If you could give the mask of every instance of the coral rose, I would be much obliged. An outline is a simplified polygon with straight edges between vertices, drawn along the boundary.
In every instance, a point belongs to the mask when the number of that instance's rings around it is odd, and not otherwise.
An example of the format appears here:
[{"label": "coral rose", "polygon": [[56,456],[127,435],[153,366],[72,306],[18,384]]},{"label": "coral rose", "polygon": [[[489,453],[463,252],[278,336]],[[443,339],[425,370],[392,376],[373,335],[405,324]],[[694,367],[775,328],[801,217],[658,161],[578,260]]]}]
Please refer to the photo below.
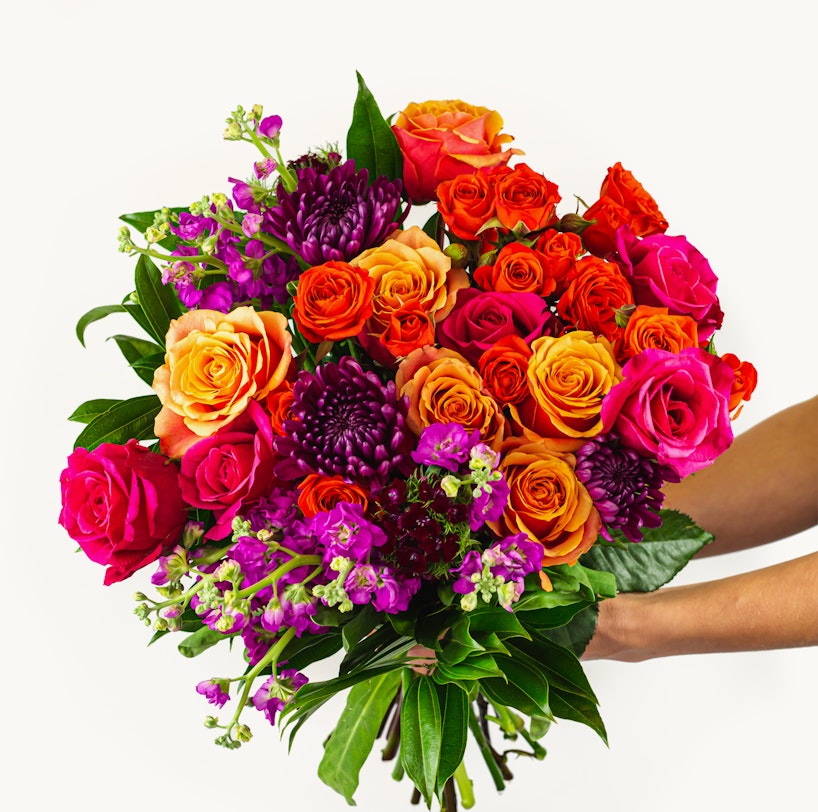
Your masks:
[{"label": "coral rose", "polygon": [[500,133],[504,121],[497,112],[458,100],[431,100],[420,103],[411,103],[399,114],[392,128],[404,158],[403,178],[405,189],[411,201],[419,205],[433,200],[439,183],[462,174],[473,173],[480,169],[507,163],[513,154],[521,154],[519,150],[502,150],[503,145],[512,140],[512,136]]},{"label": "coral rose", "polygon": [[483,290],[502,292],[529,292],[545,298],[555,291],[556,283],[546,270],[544,257],[537,250],[518,242],[511,242],[502,247],[495,258],[493,264],[478,266],[474,272],[474,280]]},{"label": "coral rose", "polygon": [[558,314],[566,322],[581,330],[586,330],[605,337],[612,343],[622,330],[616,322],[617,311],[633,303],[633,293],[618,264],[592,256],[577,261],[571,282],[560,298],[557,307]]},{"label": "coral rose", "polygon": [[722,324],[723,316],[716,292],[717,278],[705,257],[682,236],[653,235],[639,240],[628,228],[622,228],[617,235],[617,248],[625,274],[631,282],[636,303],[668,308],[670,313],[692,316],[697,322],[699,339],[706,342]]},{"label": "coral rose", "polygon": [[615,236],[619,225],[628,225],[635,235],[640,237],[666,232],[668,224],[654,199],[635,178],[631,172],[623,168],[622,163],[618,162],[610,167],[600,189],[600,198],[584,214],[584,219],[597,219],[597,223],[585,229],[582,236],[588,250],[599,256],[605,256],[616,249]]},{"label": "coral rose", "polygon": [[688,316],[670,314],[667,308],[663,308],[639,305],[633,311],[629,317],[622,341],[621,355],[626,358],[632,357],[646,349],[660,349],[678,353],[683,349],[699,346],[697,326],[695,320]]},{"label": "coral rose", "polygon": [[485,443],[496,449],[505,437],[506,422],[498,404],[486,391],[478,371],[461,355],[453,351],[427,347],[413,352],[399,365],[395,380],[399,396],[408,398],[409,406],[407,424],[414,434],[419,436],[423,429],[434,423],[459,423],[468,433],[477,430]]},{"label": "coral rose", "polygon": [[529,357],[533,354],[526,342],[517,336],[511,335],[499,339],[494,346],[486,350],[479,359],[479,371],[484,380],[486,387],[499,404],[520,403],[528,394],[527,374]]},{"label": "coral rose", "polygon": [[502,537],[522,532],[532,540],[542,545],[544,551],[543,566],[575,563],[592,545],[597,538],[602,522],[589,494],[574,472],[575,458],[571,453],[562,453],[542,442],[520,444],[505,451],[499,467],[509,487],[508,502],[501,519],[487,523],[497,535]]},{"label": "coral rose", "polygon": [[574,331],[559,337],[542,337],[531,344],[533,353],[528,366],[528,385],[531,396],[517,406],[511,405],[512,418],[524,436],[533,439],[538,437],[550,439],[552,443],[566,450],[575,450],[581,446],[584,440],[600,433],[602,429],[601,413],[603,401],[613,386],[621,380],[621,370],[615,359],[611,345],[605,338],[586,331]]},{"label": "coral rose", "polygon": [[158,558],[160,554],[178,541],[187,520],[186,506],[182,498],[178,480],[178,469],[163,456],[150,451],[134,439],[123,445],[104,443],[90,451],[80,447],[73,451],[60,477],[62,500],[59,522],[92,561],[107,566],[104,579],[106,585],[123,580]]},{"label": "coral rose", "polygon": [[450,180],[441,182],[437,188],[438,210],[446,225],[458,238],[466,240],[477,240],[482,227],[494,216],[494,193],[483,173],[460,175]]},{"label": "coral rose", "polygon": [[299,278],[297,291],[294,297],[293,318],[304,338],[311,343],[339,340],[356,336],[372,313],[372,299],[375,283],[366,271],[343,261],[332,261],[312,267],[303,272]]},{"label": "coral rose", "polygon": [[163,406],[155,421],[155,433],[160,439],[162,452],[177,458],[198,439],[212,434],[242,413],[252,399],[261,399],[287,379],[291,372],[291,335],[287,328],[287,320],[282,314],[270,311],[256,311],[251,307],[239,307],[228,313],[206,310],[193,310],[172,321],[167,335],[165,363],[154,373],[153,387]]},{"label": "coral rose", "polygon": [[532,170],[525,164],[519,164],[509,172],[503,173],[497,177],[494,187],[496,216],[504,228],[515,229],[520,225],[527,231],[535,231],[546,227],[556,219],[556,206],[561,199],[557,185]]},{"label": "coral rose", "polygon": [[298,486],[298,507],[307,519],[320,512],[327,512],[341,502],[361,505],[365,512],[368,505],[368,496],[366,491],[359,485],[345,481],[341,476],[329,476],[318,474],[308,474]]},{"label": "coral rose", "polygon": [[561,295],[567,285],[568,278],[574,268],[576,262],[585,251],[580,236],[572,232],[560,232],[552,229],[547,231],[539,237],[535,244],[547,275],[555,281],[555,295]]},{"label": "coral rose", "polygon": [[734,376],[727,363],[699,348],[689,348],[676,353],[659,350],[646,350],[628,361],[623,368],[623,380],[613,388],[603,402],[602,415],[605,432],[615,430],[620,436],[622,443],[645,456],[654,458],[661,464],[670,466],[681,478],[711,464],[731,443],[733,438],[730,422],[729,405]]},{"label": "coral rose", "polygon": [[743,407],[743,402],[749,401],[757,383],[757,371],[751,362],[742,361],[735,355],[730,352],[721,356],[722,360],[730,366],[734,374],[734,378],[730,396],[729,407],[733,420],[737,417]]}]

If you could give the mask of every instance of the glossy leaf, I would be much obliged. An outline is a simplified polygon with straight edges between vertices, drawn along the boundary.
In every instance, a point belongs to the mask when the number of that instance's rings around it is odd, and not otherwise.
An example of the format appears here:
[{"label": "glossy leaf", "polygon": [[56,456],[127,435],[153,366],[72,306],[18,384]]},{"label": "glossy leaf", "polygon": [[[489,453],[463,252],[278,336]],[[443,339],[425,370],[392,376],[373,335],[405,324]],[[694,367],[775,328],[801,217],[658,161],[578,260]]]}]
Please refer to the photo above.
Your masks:
[{"label": "glossy leaf", "polygon": [[454,774],[464,757],[468,735],[468,694],[454,683],[436,686],[442,720],[441,744],[436,791],[439,797],[447,780]]},{"label": "glossy leaf", "polygon": [[497,656],[497,662],[506,679],[484,679],[480,681],[481,689],[493,703],[513,707],[530,716],[550,717],[548,684],[542,673],[520,658]]},{"label": "glossy leaf", "polygon": [[360,770],[370,753],[384,718],[402,681],[400,670],[385,673],[354,686],[349,693],[345,707],[334,730],[325,746],[324,754],[318,768],[319,778],[346,799],[349,804],[354,804],[353,795],[358,786]]},{"label": "glossy leaf", "polygon": [[579,694],[596,703],[596,697],[586,676],[578,657],[570,651],[544,636],[537,635],[532,641],[519,640],[508,644],[514,658],[542,673],[552,687],[557,686],[564,690]]},{"label": "glossy leaf", "polygon": [[149,334],[154,338],[161,348],[165,347],[166,336],[171,320],[179,317],[183,311],[176,293],[172,286],[167,286],[162,283],[160,272],[154,263],[142,254],[137,261],[135,275],[136,293],[137,301],[147,320]]},{"label": "glossy leaf", "polygon": [[286,659],[288,668],[302,671],[308,666],[315,662],[329,658],[342,648],[341,635],[335,629],[316,635],[305,634],[290,641],[282,655],[282,659]]},{"label": "glossy leaf", "polygon": [[620,592],[647,592],[655,590],[669,582],[689,561],[700,550],[713,539],[712,534],[706,532],[687,516],[677,511],[662,510],[663,522],[659,528],[645,530],[643,541],[636,543],[630,543],[625,546],[597,543],[581,559],[582,564],[592,569],[613,572]]},{"label": "glossy leaf", "polygon": [[206,650],[216,645],[223,640],[230,639],[231,635],[226,635],[210,628],[206,626],[200,626],[199,629],[188,636],[178,644],[178,650],[184,657],[191,658],[197,656]]},{"label": "glossy leaf", "polygon": [[360,74],[356,72],[358,83],[358,91],[353,111],[353,117],[347,136],[347,157],[355,161],[356,170],[368,169],[370,182],[382,174],[391,180],[402,179],[403,169],[403,158],[395,136]]},{"label": "glossy leaf", "polygon": [[436,686],[429,677],[420,676],[413,679],[403,699],[400,718],[401,734],[400,759],[406,773],[413,782],[429,807],[436,791],[438,771],[441,753],[442,725],[441,710]]},{"label": "glossy leaf", "polygon": [[[114,340],[125,358],[142,380],[151,385],[153,381],[154,370],[164,361],[164,351],[156,343],[132,336],[118,334],[111,336],[109,340]],[[149,359],[150,363],[146,365],[141,364],[145,359]]]},{"label": "glossy leaf", "polygon": [[89,325],[104,318],[109,315],[116,313],[124,313],[129,312],[124,304],[117,304],[115,305],[107,305],[95,307],[84,314],[78,321],[75,329],[77,337],[81,344],[85,347],[85,331]]},{"label": "glossy leaf", "polygon": [[382,621],[370,603],[363,607],[347,622],[341,628],[342,638],[344,647],[347,651],[351,651],[360,641],[371,633]]},{"label": "glossy leaf", "polygon": [[552,711],[555,716],[584,724],[596,732],[607,745],[607,733],[603,722],[597,708],[596,704],[585,697],[569,692],[565,692],[552,685],[550,698]]},{"label": "glossy leaf", "polygon": [[548,629],[540,629],[540,633],[548,638],[573,652],[577,657],[581,656],[594,634],[598,616],[598,604],[594,603],[584,609],[573,617],[570,622],[560,627]]},{"label": "glossy leaf", "polygon": [[122,399],[94,399],[85,402],[76,408],[68,418],[68,420],[85,424],[89,423],[98,416],[108,411],[114,406],[122,402]]},{"label": "glossy leaf", "polygon": [[453,681],[470,680],[477,680],[485,678],[496,677],[502,678],[503,674],[492,655],[484,653],[475,653],[458,663],[452,665],[442,662],[438,663],[437,669],[449,680]]},{"label": "glossy leaf", "polygon": [[74,448],[84,448],[91,450],[105,442],[123,444],[132,439],[143,440],[156,438],[153,432],[154,420],[162,407],[156,395],[146,395],[119,402],[110,409],[94,418],[83,430],[75,441]]}]

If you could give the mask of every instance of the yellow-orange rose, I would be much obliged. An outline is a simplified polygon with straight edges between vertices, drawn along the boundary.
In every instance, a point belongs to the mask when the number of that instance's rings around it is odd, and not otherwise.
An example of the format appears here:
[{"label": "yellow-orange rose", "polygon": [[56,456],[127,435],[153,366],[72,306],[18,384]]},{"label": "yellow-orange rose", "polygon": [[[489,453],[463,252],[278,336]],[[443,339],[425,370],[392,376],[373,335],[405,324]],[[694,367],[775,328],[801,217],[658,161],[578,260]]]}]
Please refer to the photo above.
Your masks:
[{"label": "yellow-orange rose", "polygon": [[527,376],[530,397],[516,407],[511,405],[512,414],[523,436],[533,440],[538,437],[552,439],[564,450],[576,450],[587,439],[602,431],[601,412],[603,398],[622,376],[609,340],[587,331],[573,331],[559,337],[542,337],[532,342]]},{"label": "yellow-orange rose", "polygon": [[189,311],[171,323],[167,336],[165,363],[155,371],[153,386],[163,406],[155,422],[155,433],[160,439],[162,451],[172,457],[178,457],[199,438],[211,435],[243,412],[251,399],[261,399],[286,379],[292,358],[291,341],[286,319],[282,314],[268,311],[257,312],[251,307],[240,307],[227,314],[207,309]]},{"label": "yellow-orange rose", "polygon": [[503,123],[501,116],[495,111],[458,100],[431,100],[420,103],[410,103],[398,116],[392,128],[404,158],[403,180],[407,194],[414,203],[425,203],[434,199],[437,185],[442,181],[451,179],[461,174],[473,174],[480,169],[506,164],[513,154],[521,154],[519,150],[502,150],[502,145],[512,140],[512,136],[500,133]]},{"label": "yellow-orange rose", "polygon": [[636,307],[629,319],[624,333],[620,355],[626,358],[631,358],[646,349],[659,349],[677,353],[687,348],[699,346],[697,323],[690,315],[670,314],[668,308],[641,305]]},{"label": "yellow-orange rose", "polygon": [[522,444],[504,451],[499,468],[503,473],[509,488],[509,501],[502,516],[497,522],[489,522],[490,527],[501,537],[524,531],[531,540],[541,543],[544,549],[543,566],[574,563],[595,541],[601,527],[601,519],[585,487],[574,474],[575,458],[571,453],[562,453],[542,441]]},{"label": "yellow-orange rose", "polygon": [[478,430],[482,440],[493,448],[497,448],[505,436],[506,422],[500,407],[487,391],[477,370],[462,356],[454,351],[425,347],[411,352],[401,363],[395,376],[399,394],[409,398],[408,426],[416,435],[432,423],[460,423],[467,432]]},{"label": "yellow-orange rose", "polygon": [[373,314],[368,327],[370,332],[381,334],[387,328],[394,314],[411,301],[417,302],[426,313],[437,319],[445,318],[454,306],[457,290],[470,286],[466,270],[452,268],[450,259],[421,228],[414,226],[404,231],[398,231],[380,247],[368,249],[349,263],[367,271],[375,286],[373,297]]}]

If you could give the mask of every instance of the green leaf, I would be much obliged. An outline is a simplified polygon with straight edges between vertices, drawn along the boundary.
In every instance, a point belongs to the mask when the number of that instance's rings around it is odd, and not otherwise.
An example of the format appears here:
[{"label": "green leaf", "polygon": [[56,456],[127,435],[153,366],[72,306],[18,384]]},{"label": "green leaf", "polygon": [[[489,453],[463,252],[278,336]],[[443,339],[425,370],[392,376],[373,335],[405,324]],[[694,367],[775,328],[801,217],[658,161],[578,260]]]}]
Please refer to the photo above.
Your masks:
[{"label": "green leaf", "polygon": [[454,683],[436,686],[442,720],[441,727],[441,748],[436,791],[439,796],[448,780],[461,764],[465,753],[468,735],[468,694]]},{"label": "green leaf", "polygon": [[606,730],[595,703],[585,697],[569,692],[565,692],[552,685],[550,697],[552,711],[555,716],[585,724],[597,733],[607,745],[607,735]]},{"label": "green leaf", "polygon": [[148,326],[148,332],[157,342],[161,348],[165,348],[165,339],[171,320],[179,317],[183,311],[177,295],[172,286],[167,286],[162,283],[160,272],[154,263],[144,255],[140,255],[136,267],[135,275],[136,295],[138,303],[144,313]]},{"label": "green leaf", "polygon": [[419,791],[430,808],[436,790],[441,751],[442,729],[442,718],[436,686],[429,677],[420,676],[413,679],[403,699],[400,718],[401,741],[400,750],[400,760],[407,774]]},{"label": "green leaf", "polygon": [[343,625],[341,629],[343,644],[345,650],[350,651],[363,639],[373,631],[381,622],[378,614],[371,604],[367,604],[351,618],[348,622]]},{"label": "green leaf", "polygon": [[468,681],[494,677],[503,678],[503,673],[498,666],[493,656],[482,652],[470,655],[461,662],[450,665],[439,661],[436,669],[449,681]]},{"label": "green leaf", "polygon": [[74,448],[85,448],[90,450],[106,442],[122,444],[133,438],[138,440],[155,439],[153,431],[154,419],[162,407],[156,395],[146,395],[121,401],[105,412],[94,418],[83,430],[75,441]]},{"label": "green leaf", "polygon": [[347,136],[347,157],[355,161],[356,170],[366,168],[369,172],[370,183],[378,176],[383,175],[391,180],[402,179],[403,169],[403,158],[396,139],[389,125],[381,113],[376,101],[357,70],[358,92],[354,106],[352,120]]},{"label": "green leaf", "polygon": [[108,411],[114,406],[122,402],[122,400],[112,399],[94,399],[85,402],[76,408],[67,419],[71,421],[88,424],[96,417]]},{"label": "green leaf", "polygon": [[521,615],[521,619],[526,627],[530,629],[552,629],[567,625],[578,614],[593,604],[590,599],[563,606],[556,606],[532,611],[528,611]]},{"label": "green leaf", "polygon": [[438,661],[450,666],[460,663],[472,654],[483,651],[483,646],[474,639],[470,632],[470,621],[468,615],[462,618],[453,625],[439,645],[439,652]]},{"label": "green leaf", "polygon": [[349,674],[376,661],[381,658],[395,652],[400,646],[406,644],[406,638],[398,635],[390,625],[385,624],[359,641],[344,657],[339,667],[339,674],[344,675]]},{"label": "green leaf", "polygon": [[308,666],[315,662],[329,658],[342,648],[341,636],[336,629],[315,635],[305,634],[290,641],[281,657],[281,661],[286,660],[287,667],[302,671]]},{"label": "green leaf", "polygon": [[[162,348],[153,342],[140,338],[119,334],[111,336],[109,340],[114,340],[125,358],[134,369],[142,380],[151,385],[153,381],[153,374],[155,369],[164,362],[164,352]],[[147,359],[151,360],[148,365],[142,364]]]},{"label": "green leaf", "polygon": [[573,617],[569,623],[558,628],[546,629],[541,629],[541,634],[573,652],[577,657],[581,656],[594,634],[598,616],[598,604],[594,603],[584,609]]},{"label": "green leaf", "polygon": [[510,637],[528,637],[528,633],[514,613],[502,608],[498,605],[478,608],[469,613],[471,632],[488,631],[493,632],[503,639]]},{"label": "green leaf", "polygon": [[437,242],[439,237],[440,224],[441,218],[439,211],[437,211],[429,217],[422,228],[425,234]]},{"label": "green leaf", "polygon": [[229,639],[234,635],[225,635],[206,626],[202,626],[196,631],[191,634],[178,644],[178,650],[184,657],[191,658],[197,656],[206,650],[218,644],[222,640]]},{"label": "green leaf", "polygon": [[645,530],[643,542],[627,544],[624,548],[597,542],[580,560],[584,566],[592,569],[611,572],[615,575],[618,588],[621,592],[648,592],[659,588],[671,580],[699,550],[712,540],[713,536],[702,529],[686,515],[676,511],[662,510],[663,524],[658,528]]},{"label": "green leaf", "polygon": [[95,307],[84,314],[79,320],[76,326],[76,335],[81,344],[85,347],[85,331],[89,325],[113,313],[123,313],[128,312],[125,304],[118,304],[116,305],[107,305]]},{"label": "green leaf", "polygon": [[401,681],[401,671],[392,671],[362,682],[351,689],[344,709],[333,732],[325,746],[324,754],[318,768],[318,775],[321,780],[344,797],[350,805],[354,805],[353,796],[358,785],[360,770],[370,753],[384,718],[395,696]]},{"label": "green leaf", "polygon": [[596,702],[596,697],[586,676],[578,657],[568,649],[541,635],[536,635],[531,641],[521,640],[508,644],[513,659],[521,660],[536,670],[541,671],[551,686],[575,693]]},{"label": "green leaf", "polygon": [[480,688],[493,703],[513,707],[530,716],[551,717],[549,706],[549,685],[543,674],[522,657],[505,657],[497,655],[496,660],[507,681],[496,678],[480,680]]}]

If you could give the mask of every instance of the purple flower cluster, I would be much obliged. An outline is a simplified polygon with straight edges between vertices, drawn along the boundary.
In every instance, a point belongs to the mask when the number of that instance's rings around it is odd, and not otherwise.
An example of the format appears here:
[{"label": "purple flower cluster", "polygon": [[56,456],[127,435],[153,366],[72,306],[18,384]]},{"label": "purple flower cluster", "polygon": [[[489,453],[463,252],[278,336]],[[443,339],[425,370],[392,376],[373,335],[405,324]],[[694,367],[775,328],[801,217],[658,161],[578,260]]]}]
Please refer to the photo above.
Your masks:
[{"label": "purple flower cluster", "polygon": [[307,677],[293,669],[285,669],[278,676],[274,675],[267,679],[253,696],[253,703],[256,709],[262,712],[271,724],[274,725],[277,713],[282,710],[298,689],[308,682]]}]

